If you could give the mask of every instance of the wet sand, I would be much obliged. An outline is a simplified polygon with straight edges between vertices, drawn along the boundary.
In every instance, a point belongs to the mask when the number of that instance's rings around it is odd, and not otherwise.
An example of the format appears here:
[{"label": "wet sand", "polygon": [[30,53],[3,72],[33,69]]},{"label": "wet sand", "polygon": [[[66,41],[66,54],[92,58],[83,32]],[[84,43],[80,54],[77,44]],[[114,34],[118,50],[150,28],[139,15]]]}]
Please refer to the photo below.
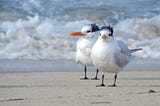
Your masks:
[{"label": "wet sand", "polygon": [[[160,71],[124,71],[118,74],[118,78],[117,87],[109,87],[107,86],[113,83],[113,74],[105,74],[105,81],[106,87],[96,87],[96,85],[100,84],[100,80],[79,80],[83,76],[83,72],[32,72],[24,73],[12,72],[5,73],[7,72],[0,72],[0,106],[91,106],[89,105],[98,106],[154,106],[160,106]],[[89,72],[88,75],[90,78],[94,77],[95,72]]]}]

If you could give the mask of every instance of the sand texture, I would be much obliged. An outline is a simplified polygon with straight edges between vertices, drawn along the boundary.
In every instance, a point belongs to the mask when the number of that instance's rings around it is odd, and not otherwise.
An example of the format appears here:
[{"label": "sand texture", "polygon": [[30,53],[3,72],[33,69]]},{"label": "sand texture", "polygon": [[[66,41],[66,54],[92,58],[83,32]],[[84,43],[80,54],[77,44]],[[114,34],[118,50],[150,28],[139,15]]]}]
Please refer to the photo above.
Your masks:
[{"label": "sand texture", "polygon": [[[129,71],[127,72],[123,72],[119,73],[118,78],[117,87],[110,87],[106,86],[113,83],[113,74],[105,74],[105,81],[106,87],[96,87],[96,85],[100,84],[100,80],[79,80],[83,76],[83,72],[41,72],[19,73],[0,73],[0,106],[160,106],[160,71]],[[88,74],[89,78],[94,77],[95,72],[89,72]]]}]

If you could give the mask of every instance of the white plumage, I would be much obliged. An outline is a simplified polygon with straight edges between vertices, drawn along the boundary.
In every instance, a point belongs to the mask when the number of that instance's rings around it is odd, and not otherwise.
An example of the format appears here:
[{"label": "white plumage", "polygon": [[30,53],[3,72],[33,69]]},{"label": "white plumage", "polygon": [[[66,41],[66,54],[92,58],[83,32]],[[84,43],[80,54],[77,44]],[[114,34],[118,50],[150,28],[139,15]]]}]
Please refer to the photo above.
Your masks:
[{"label": "white plumage", "polygon": [[[113,35],[113,31],[112,27],[108,26],[101,29],[103,30],[100,31],[100,35],[96,42],[95,43],[92,49],[91,53],[92,61],[95,67],[102,71],[103,72],[115,73],[115,77],[114,84],[111,86],[115,86],[116,84],[117,75],[120,70],[128,64],[131,59],[132,59],[131,50],[129,50],[127,45],[123,42],[119,40],[116,40]],[[101,86],[104,86],[103,79],[104,79],[104,75],[102,75],[102,82]],[[142,50],[140,49],[134,49],[133,51]]]},{"label": "white plumage", "polygon": [[[93,45],[97,38],[95,34],[96,31],[99,31],[99,29],[97,25],[95,24],[91,24],[87,26],[84,26],[81,30],[81,32],[75,32],[70,35],[75,36],[81,36],[81,37],[77,42],[76,53],[76,57],[75,59],[76,63],[79,63],[85,66],[84,68],[85,74],[85,75],[84,79],[88,79],[86,74],[87,68],[86,66],[93,66],[93,65],[91,57],[91,50]],[[97,79],[98,70],[97,68],[97,72],[96,75],[94,79]]]},{"label": "white plumage", "polygon": [[76,54],[76,63],[79,63],[83,65],[89,66],[93,66],[93,64],[90,56],[91,52],[92,45],[93,45],[91,40],[90,39],[80,38],[77,43]]}]

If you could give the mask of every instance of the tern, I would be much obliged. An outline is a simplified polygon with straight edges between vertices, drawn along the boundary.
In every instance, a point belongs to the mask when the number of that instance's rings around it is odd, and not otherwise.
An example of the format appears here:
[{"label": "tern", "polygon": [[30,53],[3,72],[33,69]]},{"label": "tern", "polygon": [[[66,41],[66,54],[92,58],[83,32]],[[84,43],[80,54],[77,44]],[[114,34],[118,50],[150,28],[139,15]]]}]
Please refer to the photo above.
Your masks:
[{"label": "tern", "polygon": [[[82,37],[77,41],[76,53],[76,57],[75,62],[80,64],[83,65],[84,65],[84,70],[85,74],[84,78],[80,78],[83,79],[88,79],[87,74],[87,66],[93,66],[92,60],[91,57],[91,51],[92,47],[95,42],[97,38],[95,35],[95,32],[99,31],[100,27],[99,29],[98,25],[94,24],[89,24],[89,25],[82,27],[81,31],[79,32],[74,32],[69,35],[72,36],[78,36]],[[96,74],[95,78],[91,78],[96,80],[99,78],[97,78],[99,70],[97,68],[96,73]]]},{"label": "tern", "polygon": [[134,49],[129,49],[127,45],[122,41],[120,40],[116,40],[114,36],[113,35],[113,28],[110,26],[104,26],[101,28],[100,35],[97,40],[93,46],[91,51],[91,55],[92,61],[95,67],[100,70],[102,71],[102,81],[101,85],[97,85],[100,86],[105,86],[104,83],[104,73],[106,72],[111,73],[115,73],[114,80],[114,81],[113,85],[109,85],[112,87],[116,86],[116,81],[118,72],[122,70],[122,68],[126,66],[129,63],[133,56],[132,57],[132,53],[136,52],[137,51],[142,50],[142,48]]}]

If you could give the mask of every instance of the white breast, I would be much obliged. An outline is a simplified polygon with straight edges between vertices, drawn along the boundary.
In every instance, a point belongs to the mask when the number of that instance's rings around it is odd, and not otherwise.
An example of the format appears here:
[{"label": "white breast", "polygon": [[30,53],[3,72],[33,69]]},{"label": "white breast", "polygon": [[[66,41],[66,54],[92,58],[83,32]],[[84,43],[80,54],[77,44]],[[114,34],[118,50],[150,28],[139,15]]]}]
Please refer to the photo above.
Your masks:
[{"label": "white breast", "polygon": [[81,38],[81,40],[80,38],[78,42],[77,42],[76,57],[76,63],[80,63],[80,64],[89,66],[93,66],[91,58],[91,49],[93,45],[93,41],[90,39]]},{"label": "white breast", "polygon": [[114,53],[115,51],[119,49],[117,45],[116,46],[115,42],[111,43],[102,42],[99,40],[97,40],[92,49],[91,58],[92,56],[92,61],[95,67],[99,69],[104,72],[108,72],[117,73],[120,69],[121,71],[121,68],[115,64]]}]

